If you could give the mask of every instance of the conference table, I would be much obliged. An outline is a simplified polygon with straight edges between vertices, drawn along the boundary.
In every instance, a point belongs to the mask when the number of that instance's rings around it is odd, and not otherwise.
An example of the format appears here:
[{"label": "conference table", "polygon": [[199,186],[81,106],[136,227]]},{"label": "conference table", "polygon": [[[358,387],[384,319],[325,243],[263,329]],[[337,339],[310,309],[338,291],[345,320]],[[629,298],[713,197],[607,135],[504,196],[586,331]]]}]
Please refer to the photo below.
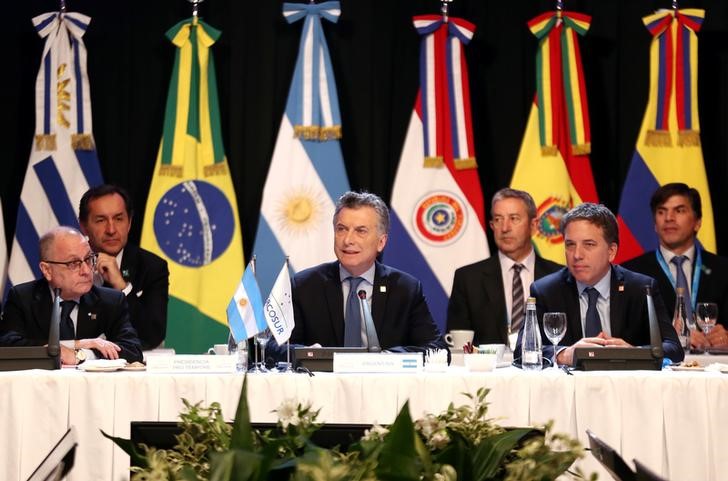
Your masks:
[{"label": "conference table", "polygon": [[[509,367],[478,374],[453,365],[444,372],[407,374],[253,374],[247,376],[251,417],[254,422],[276,422],[274,410],[284,399],[307,401],[320,410],[319,420],[331,423],[390,424],[407,400],[413,418],[445,410],[452,401],[456,406],[470,402],[462,393],[475,393],[480,386],[490,388],[488,417],[497,418],[502,426],[533,426],[553,419],[555,431],[568,433],[589,445],[585,432],[588,428],[617,450],[629,462],[636,458],[657,473],[671,480],[728,480],[728,458],[725,454],[728,423],[728,374],[717,371],[682,372],[674,371],[614,371],[566,373],[558,369],[532,373]],[[0,449],[0,480],[25,480],[70,425],[77,428],[79,443],[70,480],[129,480],[129,457],[101,435],[100,429],[113,436],[129,437],[131,421],[175,421],[183,406],[182,397],[192,402],[219,402],[227,419],[233,418],[244,378],[241,374],[125,372],[95,373],[62,368],[59,372],[37,370],[0,373],[0,410],[4,417]],[[585,472],[597,471],[602,479],[611,479],[589,453],[579,465]]]}]

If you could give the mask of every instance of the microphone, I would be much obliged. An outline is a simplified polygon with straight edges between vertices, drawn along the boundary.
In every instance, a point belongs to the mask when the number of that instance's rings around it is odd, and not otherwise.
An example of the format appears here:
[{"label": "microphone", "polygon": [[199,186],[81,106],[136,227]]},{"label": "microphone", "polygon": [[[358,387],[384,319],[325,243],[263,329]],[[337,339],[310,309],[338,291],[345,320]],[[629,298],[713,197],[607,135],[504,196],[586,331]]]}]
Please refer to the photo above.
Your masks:
[{"label": "microphone", "polygon": [[54,296],[53,305],[51,314],[49,334],[47,351],[49,356],[54,357],[58,357],[60,352],[60,332],[61,308],[60,303],[61,301],[59,288],[53,288]]},{"label": "microphone", "polygon": [[664,352],[656,313],[653,299],[651,286],[645,285],[645,291],[648,314],[649,327],[651,350],[654,358],[664,358]]},{"label": "microphone", "polygon": [[366,300],[366,291],[362,289],[357,292],[363,319],[365,323],[367,342],[369,352],[380,352],[381,349],[369,306]]}]

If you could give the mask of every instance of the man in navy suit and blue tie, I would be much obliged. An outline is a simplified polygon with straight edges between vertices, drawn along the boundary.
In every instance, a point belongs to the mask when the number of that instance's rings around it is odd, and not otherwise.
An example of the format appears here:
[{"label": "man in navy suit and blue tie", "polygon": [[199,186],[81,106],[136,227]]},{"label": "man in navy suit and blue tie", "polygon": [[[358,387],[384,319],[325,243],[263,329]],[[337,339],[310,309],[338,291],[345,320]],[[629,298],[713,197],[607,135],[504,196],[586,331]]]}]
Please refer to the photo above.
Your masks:
[{"label": "man in navy suit and blue tie", "polygon": [[[654,279],[628,270],[612,263],[617,253],[619,238],[617,221],[612,212],[603,205],[584,203],[567,212],[562,218],[560,227],[564,237],[567,267],[534,282],[531,286],[531,296],[536,298],[538,319],[541,320],[545,312],[565,312],[567,317],[567,331],[557,351],[557,363],[563,365],[572,365],[574,347],[592,347],[602,346],[625,347],[650,344],[650,336],[645,287],[650,286],[656,310],[665,356],[675,362],[681,361],[684,355]],[[551,358],[553,348],[549,345],[544,347],[544,357]],[[520,357],[520,335],[514,357]],[[542,339],[547,338],[542,329]]]}]

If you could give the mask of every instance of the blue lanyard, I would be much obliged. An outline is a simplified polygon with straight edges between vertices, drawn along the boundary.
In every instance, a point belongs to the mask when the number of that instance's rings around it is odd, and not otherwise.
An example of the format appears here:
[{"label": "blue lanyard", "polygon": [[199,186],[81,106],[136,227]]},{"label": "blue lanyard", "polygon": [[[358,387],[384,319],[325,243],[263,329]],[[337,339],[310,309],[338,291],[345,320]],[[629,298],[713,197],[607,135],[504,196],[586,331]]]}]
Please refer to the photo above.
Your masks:
[{"label": "blue lanyard", "polygon": [[[697,294],[699,286],[700,277],[702,270],[702,259],[701,250],[697,245],[695,249],[696,253],[695,266],[693,270],[691,293],[691,306],[695,309],[697,298]],[[655,250],[657,261],[660,266],[672,285],[673,289],[675,289],[676,282],[659,248]]]}]

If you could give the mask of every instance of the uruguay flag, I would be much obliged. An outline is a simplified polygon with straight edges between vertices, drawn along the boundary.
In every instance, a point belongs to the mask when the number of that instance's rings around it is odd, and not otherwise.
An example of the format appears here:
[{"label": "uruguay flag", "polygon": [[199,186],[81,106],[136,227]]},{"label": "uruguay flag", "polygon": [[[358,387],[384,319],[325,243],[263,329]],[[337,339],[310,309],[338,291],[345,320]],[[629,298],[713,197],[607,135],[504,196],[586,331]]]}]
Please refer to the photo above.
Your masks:
[{"label": "uruguay flag", "polygon": [[462,19],[450,17],[446,24],[438,14],[414,17],[415,27],[422,36],[420,62],[420,89],[411,118],[393,189],[392,199],[391,228],[384,256],[388,264],[414,275],[422,282],[429,308],[442,332],[445,328],[447,305],[455,270],[459,267],[489,257],[489,251],[485,231],[485,214],[473,143],[467,68],[463,47],[473,37],[474,25]]},{"label": "uruguay flag", "polygon": [[716,244],[712,205],[700,141],[697,88],[698,56],[697,33],[701,28],[705,12],[699,9],[682,9],[677,11],[663,10],[643,18],[644,24],[654,37],[650,48],[650,87],[648,101],[636,146],[622,192],[619,211],[620,248],[615,262],[622,262],[659,247],[649,202],[652,195],[659,186],[673,182],[683,182],[698,190],[701,196],[703,216],[698,238],[703,247],[710,252],[716,252]]},{"label": "uruguay flag", "polygon": [[52,227],[66,225],[78,228],[77,207],[81,197],[88,188],[103,183],[92,134],[90,93],[86,67],[87,62],[85,45],[82,38],[90,22],[90,17],[77,13],[50,12],[34,17],[33,23],[39,36],[46,39],[36,83],[36,123],[34,140],[22,189],[8,272],[10,286],[41,277],[38,248],[39,238]]},{"label": "uruguay flag", "polygon": [[263,292],[269,292],[275,281],[282,261],[288,255],[293,272],[334,259],[332,221],[335,203],[339,196],[350,189],[339,142],[341,135],[341,123],[336,86],[326,41],[320,19],[336,22],[340,13],[339,1],[331,1],[318,4],[284,3],[283,13],[289,24],[304,19],[297,61],[263,194],[260,218],[254,245],[254,253],[257,259],[256,274]]}]

